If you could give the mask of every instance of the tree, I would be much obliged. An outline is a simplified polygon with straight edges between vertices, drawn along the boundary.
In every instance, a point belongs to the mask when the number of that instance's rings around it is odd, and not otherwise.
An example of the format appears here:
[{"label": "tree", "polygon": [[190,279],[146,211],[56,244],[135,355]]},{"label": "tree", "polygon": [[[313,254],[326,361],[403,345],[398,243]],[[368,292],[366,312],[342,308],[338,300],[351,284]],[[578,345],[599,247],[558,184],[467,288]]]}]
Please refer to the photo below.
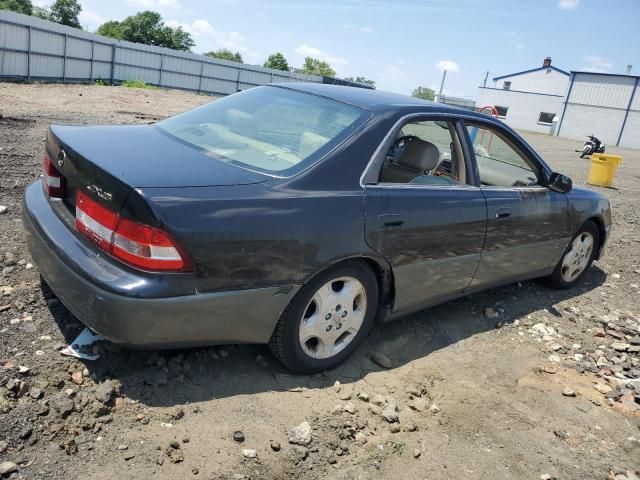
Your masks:
[{"label": "tree", "polygon": [[373,80],[366,79],[366,78],[362,76],[361,76],[354,77],[348,77],[344,78],[345,81],[360,83],[371,87],[375,89],[375,81]]},{"label": "tree", "polygon": [[301,72],[304,73],[323,76],[331,77],[335,77],[336,73],[327,62],[311,57],[306,57]]},{"label": "tree", "polygon": [[180,27],[174,28],[165,25],[160,14],[152,11],[144,11],[125,18],[122,22],[114,21],[109,21],[103,24],[97,29],[97,33],[109,37],[132,42],[169,48],[178,50],[189,51],[195,44],[190,34]]},{"label": "tree", "polygon": [[435,97],[435,91],[432,89],[427,87],[423,87],[419,86],[413,90],[411,96],[427,100],[433,101]]},{"label": "tree", "polygon": [[289,65],[286,59],[282,53],[278,52],[277,53],[269,55],[263,66],[267,68],[275,69],[285,71],[289,71],[290,69]]},{"label": "tree", "polygon": [[98,27],[96,31],[97,34],[120,40],[124,39],[122,30],[122,26],[121,22],[115,21],[107,21]]},{"label": "tree", "polygon": [[56,0],[50,8],[50,18],[51,20],[60,24],[76,28],[82,29],[79,21],[78,16],[82,9],[81,5],[79,4],[78,0]]},{"label": "tree", "polygon": [[0,10],[7,10],[28,15],[32,15],[33,8],[31,0],[0,0]]},{"label": "tree", "polygon": [[204,54],[204,55],[220,59],[241,63],[245,63],[243,61],[242,55],[238,52],[233,53],[232,51],[226,48],[222,48],[217,50],[208,52]]},{"label": "tree", "polygon": [[32,16],[46,20],[52,21],[50,9],[43,7],[34,6]]}]

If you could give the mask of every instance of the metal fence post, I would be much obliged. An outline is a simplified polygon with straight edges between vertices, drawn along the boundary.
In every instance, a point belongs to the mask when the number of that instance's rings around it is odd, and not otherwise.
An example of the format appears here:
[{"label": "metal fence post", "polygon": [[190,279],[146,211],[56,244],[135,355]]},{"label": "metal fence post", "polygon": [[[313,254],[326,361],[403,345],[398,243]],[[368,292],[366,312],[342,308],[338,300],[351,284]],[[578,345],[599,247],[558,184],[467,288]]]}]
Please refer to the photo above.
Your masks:
[{"label": "metal fence post", "polygon": [[198,93],[201,93],[202,87],[202,83],[204,68],[205,62],[203,61],[201,61],[201,66],[199,76],[198,89]]},{"label": "metal fence post", "polygon": [[64,41],[63,62],[63,83],[67,82],[66,81],[66,71],[67,51],[68,36],[66,33],[64,36]]},{"label": "metal fence post", "polygon": [[160,57],[160,62],[159,81],[159,86],[162,87],[163,81],[162,83],[163,72],[164,54],[161,54]]},{"label": "metal fence post", "polygon": [[238,72],[236,82],[236,91],[239,92],[240,90],[240,80],[241,70],[242,69],[238,68]]},{"label": "metal fence post", "polygon": [[29,25],[28,30],[28,46],[27,67],[27,80],[30,81],[31,79],[31,56],[32,34],[32,29],[31,25]]},{"label": "metal fence post", "polygon": [[115,45],[112,45],[112,54],[111,65],[110,80],[110,84],[113,85],[114,83],[114,76],[115,62],[117,45],[113,44]]},{"label": "metal fence post", "polygon": [[95,50],[95,40],[92,40],[92,44],[90,60],[90,68],[89,83],[91,83],[93,76],[93,69]]}]

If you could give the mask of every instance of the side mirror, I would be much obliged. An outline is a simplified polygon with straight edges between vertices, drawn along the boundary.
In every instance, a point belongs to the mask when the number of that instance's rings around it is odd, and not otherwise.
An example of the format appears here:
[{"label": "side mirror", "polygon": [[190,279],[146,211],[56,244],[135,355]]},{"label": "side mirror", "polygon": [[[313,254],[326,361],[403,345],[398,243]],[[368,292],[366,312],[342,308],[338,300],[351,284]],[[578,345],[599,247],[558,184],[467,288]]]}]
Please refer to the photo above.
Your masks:
[{"label": "side mirror", "polygon": [[548,188],[553,191],[561,193],[569,193],[572,189],[572,182],[571,178],[565,175],[555,172],[551,174],[548,183]]}]

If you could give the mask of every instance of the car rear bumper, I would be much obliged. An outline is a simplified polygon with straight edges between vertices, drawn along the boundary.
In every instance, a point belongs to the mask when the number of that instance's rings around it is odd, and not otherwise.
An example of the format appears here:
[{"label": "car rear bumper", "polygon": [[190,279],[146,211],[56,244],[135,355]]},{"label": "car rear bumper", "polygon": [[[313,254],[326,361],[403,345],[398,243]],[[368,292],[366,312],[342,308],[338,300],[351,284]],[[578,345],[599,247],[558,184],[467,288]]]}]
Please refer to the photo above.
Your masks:
[{"label": "car rear bumper", "polygon": [[279,317],[300,286],[272,287],[210,293],[197,293],[184,274],[150,274],[130,269],[100,252],[73,232],[56,213],[52,204],[43,192],[41,182],[37,181],[26,189],[23,201],[23,219],[28,247],[41,274],[62,303],[82,322],[112,342],[131,346],[171,348],[175,347],[230,343],[267,343]]}]

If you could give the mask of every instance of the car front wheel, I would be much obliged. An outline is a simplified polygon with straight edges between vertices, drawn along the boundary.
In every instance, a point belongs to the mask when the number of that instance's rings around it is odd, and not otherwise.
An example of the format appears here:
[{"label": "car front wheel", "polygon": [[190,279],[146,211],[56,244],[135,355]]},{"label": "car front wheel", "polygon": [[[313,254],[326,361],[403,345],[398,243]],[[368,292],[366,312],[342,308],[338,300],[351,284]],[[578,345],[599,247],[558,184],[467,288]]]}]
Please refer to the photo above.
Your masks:
[{"label": "car front wheel", "polygon": [[593,261],[599,241],[599,232],[598,228],[592,221],[588,221],[583,225],[567,247],[563,256],[552,274],[548,279],[548,282],[551,287],[560,289],[569,288],[575,285],[584,275],[591,265]]},{"label": "car front wheel", "polygon": [[274,355],[291,370],[302,373],[313,373],[333,368],[341,363],[356,350],[370,329],[376,314],[378,302],[378,283],[375,275],[366,264],[356,261],[348,261],[322,272],[301,288],[279,320],[271,339],[269,346]]}]

